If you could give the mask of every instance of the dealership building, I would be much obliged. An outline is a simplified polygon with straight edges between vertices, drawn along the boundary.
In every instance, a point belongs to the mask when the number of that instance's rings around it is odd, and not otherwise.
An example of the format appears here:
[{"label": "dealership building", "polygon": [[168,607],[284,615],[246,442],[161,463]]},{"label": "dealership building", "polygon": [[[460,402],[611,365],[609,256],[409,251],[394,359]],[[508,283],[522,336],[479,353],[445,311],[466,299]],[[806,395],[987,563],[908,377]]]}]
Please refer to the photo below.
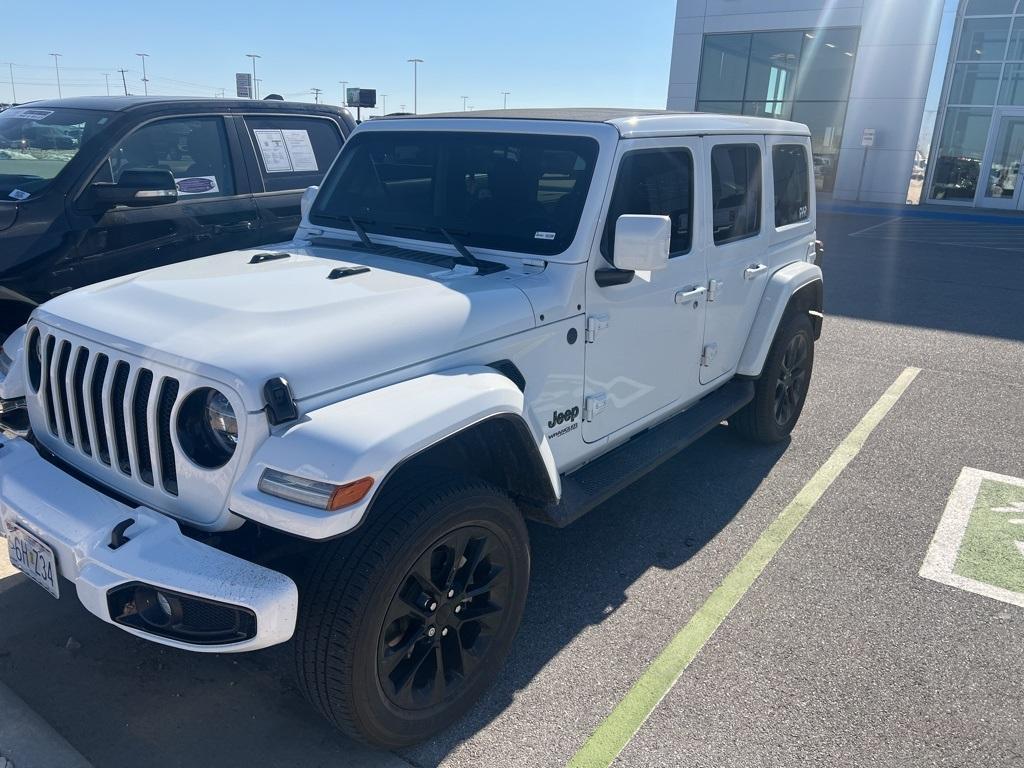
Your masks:
[{"label": "dealership building", "polygon": [[1024,0],[678,0],[667,108],[783,118],[808,124],[813,136],[816,187],[837,199],[900,203],[905,201],[1024,211],[1019,175],[1024,154]]}]

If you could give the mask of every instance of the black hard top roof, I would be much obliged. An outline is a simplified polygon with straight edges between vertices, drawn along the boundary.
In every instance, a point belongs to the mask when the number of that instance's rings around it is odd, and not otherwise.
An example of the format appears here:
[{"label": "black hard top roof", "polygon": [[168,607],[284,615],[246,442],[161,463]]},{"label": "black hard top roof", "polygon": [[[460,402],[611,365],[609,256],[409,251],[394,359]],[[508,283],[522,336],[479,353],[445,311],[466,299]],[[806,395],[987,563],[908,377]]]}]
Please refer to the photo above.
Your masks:
[{"label": "black hard top roof", "polygon": [[265,110],[276,111],[283,110],[339,114],[346,111],[338,107],[325,104],[312,104],[304,102],[293,102],[273,100],[250,100],[242,99],[157,96],[89,96],[57,99],[47,99],[21,103],[16,106],[83,109],[109,111],[126,111],[139,109],[169,107],[192,108],[227,112]]}]

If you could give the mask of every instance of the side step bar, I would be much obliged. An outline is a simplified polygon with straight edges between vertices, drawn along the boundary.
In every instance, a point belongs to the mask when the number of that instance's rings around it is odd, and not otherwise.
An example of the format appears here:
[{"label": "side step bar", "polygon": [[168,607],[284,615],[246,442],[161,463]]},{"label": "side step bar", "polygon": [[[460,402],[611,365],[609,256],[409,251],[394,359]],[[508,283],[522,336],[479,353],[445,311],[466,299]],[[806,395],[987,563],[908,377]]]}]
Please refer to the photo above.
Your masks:
[{"label": "side step bar", "polygon": [[568,475],[562,477],[562,500],[535,513],[536,519],[558,527],[564,527],[605,501],[690,445],[751,401],[754,395],[754,381],[734,379],[676,416],[636,436],[624,444]]}]

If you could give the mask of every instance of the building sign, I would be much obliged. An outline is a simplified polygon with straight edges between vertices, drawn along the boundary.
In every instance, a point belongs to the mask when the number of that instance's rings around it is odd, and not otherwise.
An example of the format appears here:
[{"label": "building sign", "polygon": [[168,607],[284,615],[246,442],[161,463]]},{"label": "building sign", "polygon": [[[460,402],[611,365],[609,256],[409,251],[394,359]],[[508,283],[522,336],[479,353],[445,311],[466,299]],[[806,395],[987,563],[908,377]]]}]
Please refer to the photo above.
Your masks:
[{"label": "building sign", "polygon": [[249,73],[236,73],[236,97],[248,99],[253,98],[252,81],[252,75]]},{"label": "building sign", "polygon": [[376,106],[376,89],[348,88],[346,94],[346,106],[350,107],[365,108],[372,108]]},{"label": "building sign", "polygon": [[966,467],[961,472],[931,543],[919,575],[931,580],[1008,603],[1024,607],[1024,479]]}]

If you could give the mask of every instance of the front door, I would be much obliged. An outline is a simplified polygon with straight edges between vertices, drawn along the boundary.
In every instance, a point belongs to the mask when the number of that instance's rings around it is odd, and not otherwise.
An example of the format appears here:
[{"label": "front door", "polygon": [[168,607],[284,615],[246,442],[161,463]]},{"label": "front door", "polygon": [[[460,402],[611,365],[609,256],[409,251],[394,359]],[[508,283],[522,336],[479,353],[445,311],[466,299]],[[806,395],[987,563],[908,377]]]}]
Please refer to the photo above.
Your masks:
[{"label": "front door", "polygon": [[119,143],[94,174],[91,183],[116,181],[125,169],[170,170],[179,190],[175,203],[145,207],[118,206],[105,210],[97,208],[87,187],[69,213],[74,227],[79,233],[76,285],[83,285],[163,265],[254,244],[258,241],[258,214],[246,180],[239,180],[228,144],[223,118],[219,116],[162,118],[139,127]]},{"label": "front door", "polygon": [[764,258],[768,249],[768,229],[765,224],[764,141],[761,136],[710,136],[704,139],[705,171],[700,188],[710,232],[707,250],[708,304],[699,380],[706,385],[733,371],[737,365],[755,316],[771,270]]},{"label": "front door", "polygon": [[983,163],[976,203],[980,207],[1024,210],[1024,195],[1021,191],[1021,165],[1024,160],[1024,110],[996,109],[985,158]]},{"label": "front door", "polygon": [[[629,140],[620,142],[617,172],[600,239],[591,255],[587,287],[588,328],[585,360],[586,378],[583,437],[586,442],[595,442],[671,404],[695,399],[700,394],[697,374],[704,321],[706,281],[701,229],[701,203],[693,192],[701,167],[699,138],[663,140]],[[668,215],[672,222],[671,255],[666,269],[648,273],[634,273],[629,281],[611,284],[631,276],[612,271],[615,221],[623,214]]]}]

